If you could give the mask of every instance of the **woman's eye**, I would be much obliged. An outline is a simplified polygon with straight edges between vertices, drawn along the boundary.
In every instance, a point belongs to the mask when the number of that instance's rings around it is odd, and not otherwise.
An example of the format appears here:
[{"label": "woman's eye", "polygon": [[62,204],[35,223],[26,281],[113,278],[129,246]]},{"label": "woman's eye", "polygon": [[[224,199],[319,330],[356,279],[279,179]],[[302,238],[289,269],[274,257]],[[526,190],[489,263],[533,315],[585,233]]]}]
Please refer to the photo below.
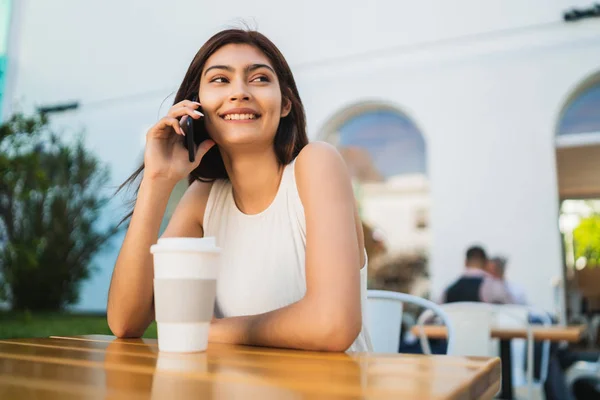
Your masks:
[{"label": "woman's eye", "polygon": [[227,81],[228,80],[224,77],[215,77],[217,78],[213,78],[210,82],[221,83],[226,83]]},{"label": "woman's eye", "polygon": [[254,82],[269,82],[269,79],[265,76],[258,76],[251,81]]}]

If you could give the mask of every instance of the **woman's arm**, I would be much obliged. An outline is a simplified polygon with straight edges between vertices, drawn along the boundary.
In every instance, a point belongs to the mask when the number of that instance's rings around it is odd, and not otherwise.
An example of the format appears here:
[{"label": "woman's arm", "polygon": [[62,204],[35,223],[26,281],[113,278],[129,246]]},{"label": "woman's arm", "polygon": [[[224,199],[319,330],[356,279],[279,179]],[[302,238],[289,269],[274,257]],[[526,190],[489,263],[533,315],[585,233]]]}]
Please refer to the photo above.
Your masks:
[{"label": "woman's arm", "polygon": [[357,218],[351,182],[343,159],[333,147],[324,143],[311,143],[302,150],[296,161],[296,177],[299,193],[305,210],[307,233],[306,258],[306,296],[299,301],[283,308],[259,315],[227,318],[214,321],[211,327],[209,340],[215,342],[328,351],[344,351],[353,343],[361,329],[360,270],[362,258],[362,236],[357,235]]},{"label": "woman's arm", "polygon": [[[171,193],[177,182],[187,177],[200,163],[204,155],[215,143],[211,140],[204,140],[196,150],[195,162],[189,162],[188,150],[182,145],[184,133],[179,122],[187,118],[200,119],[203,115],[195,110],[201,105],[186,99],[172,106],[167,115],[150,128],[146,136],[146,146],[144,151],[143,180],[139,188],[132,218],[114,268],[108,297],[107,318],[110,329],[118,337],[140,337],[153,319],[153,262],[149,247],[157,241],[160,225]],[[193,222],[189,225],[183,221],[181,216],[173,217],[174,223],[180,233],[186,230],[198,234],[202,233]],[[175,214],[191,216],[190,200],[185,200],[181,207],[177,207]],[[188,190],[183,199],[191,198],[196,190]]]},{"label": "woman's arm", "polygon": [[[154,319],[153,296],[153,261],[149,246],[157,242],[161,222],[174,184],[160,179],[144,179],[141,184],[131,221],[118,257],[116,263],[111,282],[108,299],[107,316],[110,329],[117,337],[140,337]],[[177,207],[162,237],[173,236],[203,237],[201,223],[208,194],[211,185],[195,181],[187,190]]]}]

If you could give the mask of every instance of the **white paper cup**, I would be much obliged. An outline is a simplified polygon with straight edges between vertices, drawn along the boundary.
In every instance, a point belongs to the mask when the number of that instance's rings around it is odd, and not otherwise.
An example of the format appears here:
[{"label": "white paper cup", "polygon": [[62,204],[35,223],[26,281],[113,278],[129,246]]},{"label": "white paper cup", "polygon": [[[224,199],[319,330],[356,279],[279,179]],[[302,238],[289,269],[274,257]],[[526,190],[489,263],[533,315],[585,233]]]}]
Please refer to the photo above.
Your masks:
[{"label": "white paper cup", "polygon": [[154,259],[154,297],[157,325],[159,350],[166,352],[197,352],[206,350],[208,342],[208,333],[215,303],[216,287],[220,266],[220,249],[216,246],[215,238],[161,238],[156,245],[150,246]]}]

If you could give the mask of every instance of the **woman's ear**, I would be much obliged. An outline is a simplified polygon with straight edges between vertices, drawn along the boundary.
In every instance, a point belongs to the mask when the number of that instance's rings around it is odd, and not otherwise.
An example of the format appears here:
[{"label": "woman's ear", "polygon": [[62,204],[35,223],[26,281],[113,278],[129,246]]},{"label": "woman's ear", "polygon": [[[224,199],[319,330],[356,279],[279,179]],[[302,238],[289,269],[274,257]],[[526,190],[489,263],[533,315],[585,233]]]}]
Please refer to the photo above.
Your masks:
[{"label": "woman's ear", "polygon": [[281,118],[287,117],[291,111],[292,107],[292,104],[291,99],[290,101],[288,97],[283,97],[281,112]]}]

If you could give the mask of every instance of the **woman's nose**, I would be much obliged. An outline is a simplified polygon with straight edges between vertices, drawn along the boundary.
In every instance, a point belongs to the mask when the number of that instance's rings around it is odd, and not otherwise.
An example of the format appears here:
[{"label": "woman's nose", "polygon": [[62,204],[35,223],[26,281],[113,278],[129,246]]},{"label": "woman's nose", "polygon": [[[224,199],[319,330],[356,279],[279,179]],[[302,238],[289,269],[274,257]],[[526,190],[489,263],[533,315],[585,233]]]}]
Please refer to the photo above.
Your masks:
[{"label": "woman's nose", "polygon": [[230,101],[245,101],[249,100],[251,96],[246,85],[243,83],[238,81],[238,83],[232,83],[231,87],[232,89],[230,96]]}]

